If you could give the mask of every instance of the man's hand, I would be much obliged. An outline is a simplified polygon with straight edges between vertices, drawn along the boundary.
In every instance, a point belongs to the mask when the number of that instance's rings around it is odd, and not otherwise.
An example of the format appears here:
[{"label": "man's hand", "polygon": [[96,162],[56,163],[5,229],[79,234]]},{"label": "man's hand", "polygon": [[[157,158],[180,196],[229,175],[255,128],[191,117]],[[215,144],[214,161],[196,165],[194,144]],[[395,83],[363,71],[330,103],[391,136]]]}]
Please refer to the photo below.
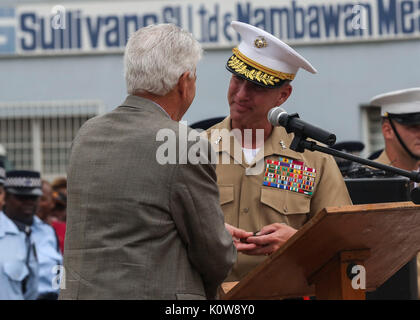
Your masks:
[{"label": "man's hand", "polygon": [[253,249],[245,249],[241,251],[244,253],[250,255],[268,255],[274,252],[280,248],[285,242],[297,232],[297,230],[285,224],[278,223],[274,223],[263,227],[255,236],[251,236],[246,239],[247,244],[254,244],[256,247]]},{"label": "man's hand", "polygon": [[252,250],[257,248],[258,246],[255,244],[251,243],[241,242],[241,239],[245,239],[250,237],[253,236],[253,232],[248,232],[242,229],[237,228],[232,226],[232,225],[225,223],[225,226],[227,230],[231,235],[235,246],[238,252],[240,252]]}]

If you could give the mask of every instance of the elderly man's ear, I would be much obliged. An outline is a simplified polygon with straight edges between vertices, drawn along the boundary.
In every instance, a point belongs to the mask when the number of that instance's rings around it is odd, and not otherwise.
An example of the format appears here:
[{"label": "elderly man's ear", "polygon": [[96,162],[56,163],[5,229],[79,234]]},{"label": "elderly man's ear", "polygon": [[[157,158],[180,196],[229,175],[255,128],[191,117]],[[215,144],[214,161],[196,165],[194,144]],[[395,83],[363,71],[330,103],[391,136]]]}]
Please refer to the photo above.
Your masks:
[{"label": "elderly man's ear", "polygon": [[180,94],[184,99],[189,97],[188,96],[188,95],[191,89],[190,88],[195,82],[195,77],[190,77],[191,72],[189,71],[185,72],[180,76],[180,77],[178,81],[178,90]]}]

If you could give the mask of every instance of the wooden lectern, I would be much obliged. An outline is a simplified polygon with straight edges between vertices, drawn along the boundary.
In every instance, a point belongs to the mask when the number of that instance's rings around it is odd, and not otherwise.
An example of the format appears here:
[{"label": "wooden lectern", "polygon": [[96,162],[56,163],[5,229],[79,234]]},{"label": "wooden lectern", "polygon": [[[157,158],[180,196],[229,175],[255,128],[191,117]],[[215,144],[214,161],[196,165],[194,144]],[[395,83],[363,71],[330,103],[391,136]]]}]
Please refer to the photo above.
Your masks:
[{"label": "wooden lectern", "polygon": [[224,283],[221,298],[227,300],[250,299],[280,299],[315,295],[317,299],[365,299],[365,289],[353,289],[351,277],[352,266],[363,266],[366,272],[366,291],[375,290],[410,260],[420,251],[420,205],[415,205],[411,202],[390,203],[346,206],[326,208],[319,212],[277,251],[250,272],[239,283]]}]

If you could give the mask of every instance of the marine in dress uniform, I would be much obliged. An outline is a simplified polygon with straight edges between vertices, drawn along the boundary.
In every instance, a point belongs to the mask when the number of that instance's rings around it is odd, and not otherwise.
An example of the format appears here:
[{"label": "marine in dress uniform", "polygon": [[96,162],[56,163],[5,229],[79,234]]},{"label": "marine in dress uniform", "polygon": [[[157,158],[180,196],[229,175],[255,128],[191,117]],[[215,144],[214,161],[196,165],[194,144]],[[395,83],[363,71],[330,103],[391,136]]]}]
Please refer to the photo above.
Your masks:
[{"label": "marine in dress uniform", "polygon": [[[381,163],[394,166],[408,170],[418,170],[420,158],[420,88],[412,88],[402,90],[394,91],[378,95],[371,99],[370,105],[381,106],[381,115],[383,119],[382,131],[385,138],[385,149],[376,160]],[[387,128],[392,133],[389,139],[386,132]]]},{"label": "marine in dress uniform", "polygon": [[[283,128],[271,126],[267,119],[268,110],[283,103],[291,93],[291,83],[300,67],[314,74],[316,70],[307,61],[291,48],[277,38],[262,30],[242,22],[232,22],[232,26],[241,36],[242,42],[233,50],[233,54],[229,59],[226,67],[233,74],[228,94],[230,109],[230,116],[207,131],[207,135],[218,156],[217,172],[220,195],[220,201],[227,223],[247,231],[257,232],[269,225],[276,223],[276,228],[287,228],[278,224],[285,224],[295,229],[299,229],[316,213],[325,207],[351,204],[351,200],[337,165],[331,156],[320,153],[306,151],[302,153],[293,152],[289,147],[294,135],[286,133]],[[249,149],[230,131],[234,128],[234,119],[251,119],[247,123],[251,129],[256,129],[254,125],[258,120],[265,132],[263,146],[255,144]],[[238,281],[267,257],[254,252],[252,255],[240,253],[237,261],[227,281]],[[247,156],[250,150],[254,152],[255,157]],[[231,93],[233,86],[237,91],[236,95]],[[276,97],[269,101],[268,96]],[[264,103],[257,104],[264,99]],[[239,129],[248,129],[243,126]],[[275,92],[280,92],[280,97]]]},{"label": "marine in dress uniform", "polygon": [[[381,115],[383,120],[382,129],[385,141],[385,148],[375,161],[388,165],[411,171],[420,170],[420,88],[410,88],[381,94],[374,97],[370,100],[370,105],[381,107]],[[417,271],[419,295],[420,297],[420,253],[417,256]]]}]

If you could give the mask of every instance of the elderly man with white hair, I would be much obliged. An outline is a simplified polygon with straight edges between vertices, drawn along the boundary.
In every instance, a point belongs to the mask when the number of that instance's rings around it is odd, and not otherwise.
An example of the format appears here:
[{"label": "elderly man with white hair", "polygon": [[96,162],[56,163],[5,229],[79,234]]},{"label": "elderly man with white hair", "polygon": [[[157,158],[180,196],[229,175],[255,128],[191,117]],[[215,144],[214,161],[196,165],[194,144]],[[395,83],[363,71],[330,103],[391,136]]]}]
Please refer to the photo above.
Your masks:
[{"label": "elderly man with white hair", "polygon": [[[161,164],[157,157],[162,142],[157,139],[158,132],[163,129],[174,133],[178,140],[181,129],[190,134],[192,129],[178,123],[191,104],[195,96],[196,66],[202,55],[201,47],[191,34],[173,25],[163,24],[143,28],[135,32],[128,41],[124,59],[128,97],[118,108],[106,114],[87,121],[80,130],[73,143],[68,170],[68,193],[67,226],[64,255],[65,279],[65,289],[61,290],[60,299],[212,299],[216,297],[217,289],[230,270],[236,259],[236,250],[231,236],[225,228],[223,215],[219,203],[219,196],[214,165],[210,164],[205,153],[195,154],[201,161],[194,165],[187,156],[191,141],[186,141],[186,146],[179,145],[176,164]],[[200,140],[203,146],[200,150],[211,149],[208,140]],[[180,159],[186,160],[182,165]]]}]

